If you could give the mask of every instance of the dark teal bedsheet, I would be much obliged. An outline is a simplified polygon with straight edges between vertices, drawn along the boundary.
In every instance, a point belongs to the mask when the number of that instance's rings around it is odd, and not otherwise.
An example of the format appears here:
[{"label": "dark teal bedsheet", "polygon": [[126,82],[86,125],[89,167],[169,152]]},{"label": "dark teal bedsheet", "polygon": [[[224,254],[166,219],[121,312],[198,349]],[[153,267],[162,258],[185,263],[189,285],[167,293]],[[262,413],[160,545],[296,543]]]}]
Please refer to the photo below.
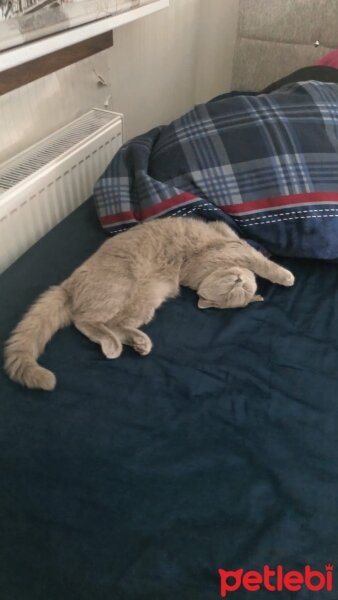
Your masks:
[{"label": "dark teal bedsheet", "polygon": [[[265,283],[260,286],[266,300],[239,311],[197,310],[195,293],[185,289],[180,297],[164,305],[147,329],[154,342],[154,352],[143,359],[128,348],[116,362],[105,359],[98,348],[72,327],[57,333],[40,361],[57,374],[59,384],[53,393],[24,390],[0,374],[0,600],[211,600],[219,598],[218,569],[261,568],[281,564],[288,569],[300,569],[307,563],[323,571],[326,562],[338,562],[338,266],[311,261],[282,260],[297,276],[295,288],[285,289]],[[0,345],[30,302],[49,285],[61,281],[106,238],[98,226],[91,200],[45,237],[0,278]],[[328,593],[311,594],[306,589],[297,593],[283,592],[282,598],[338,597]],[[244,600],[257,596],[242,590],[226,598]],[[260,592],[257,598],[271,598],[271,593]]]}]

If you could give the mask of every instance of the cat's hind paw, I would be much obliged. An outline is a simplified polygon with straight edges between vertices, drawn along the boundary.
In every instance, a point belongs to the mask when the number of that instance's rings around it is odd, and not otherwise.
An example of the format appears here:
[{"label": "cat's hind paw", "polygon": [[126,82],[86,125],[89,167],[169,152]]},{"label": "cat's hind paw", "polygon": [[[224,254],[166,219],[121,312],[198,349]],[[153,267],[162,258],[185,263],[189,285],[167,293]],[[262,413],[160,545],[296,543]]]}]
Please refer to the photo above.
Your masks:
[{"label": "cat's hind paw", "polygon": [[133,346],[134,350],[142,356],[146,356],[147,355],[151,352],[152,348],[152,342],[150,338],[145,334],[135,335],[133,342]]},{"label": "cat's hind paw", "polygon": [[263,296],[259,295],[255,295],[251,298],[250,303],[256,302],[260,302],[264,301],[264,300]]},{"label": "cat's hind paw", "polygon": [[107,336],[107,338],[103,339],[101,342],[101,348],[104,355],[109,359],[113,359],[117,358],[121,355],[122,349],[122,344]]}]

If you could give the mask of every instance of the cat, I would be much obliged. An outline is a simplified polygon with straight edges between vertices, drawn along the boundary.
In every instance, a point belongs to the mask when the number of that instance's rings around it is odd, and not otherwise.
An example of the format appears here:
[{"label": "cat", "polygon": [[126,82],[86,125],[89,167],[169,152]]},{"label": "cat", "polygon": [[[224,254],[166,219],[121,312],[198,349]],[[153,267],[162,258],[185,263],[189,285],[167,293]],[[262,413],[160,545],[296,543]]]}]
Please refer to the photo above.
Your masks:
[{"label": "cat", "polygon": [[138,225],[105,241],[94,254],[80,266],[60,286],[53,286],[39,297],[13,331],[5,346],[5,370],[11,379],[29,388],[53,390],[57,380],[52,372],[40,366],[37,361],[45,346],[57,330],[73,323],[80,332],[99,345],[107,358],[116,358],[121,354],[124,344],[132,346],[140,355],[147,355],[152,349],[152,342],[147,334],[138,329],[143,325],[150,322],[156,310],[165,300],[177,296],[181,285],[197,290],[199,309],[244,307],[263,298],[256,294],[257,287],[255,274],[284,286],[293,286],[294,274],[267,258],[243,240],[227,225],[221,222],[205,222],[188,217],[166,218]]}]

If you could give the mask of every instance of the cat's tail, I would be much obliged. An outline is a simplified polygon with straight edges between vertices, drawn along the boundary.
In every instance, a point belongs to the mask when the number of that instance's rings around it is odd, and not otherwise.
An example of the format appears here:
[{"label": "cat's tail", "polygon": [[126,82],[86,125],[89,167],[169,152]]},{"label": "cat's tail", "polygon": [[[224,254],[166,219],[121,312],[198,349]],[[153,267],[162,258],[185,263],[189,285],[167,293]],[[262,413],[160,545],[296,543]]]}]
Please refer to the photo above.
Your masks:
[{"label": "cat's tail", "polygon": [[11,379],[29,388],[48,390],[54,389],[56,382],[55,375],[50,371],[40,366],[37,362],[47,343],[58,330],[70,324],[71,320],[70,312],[68,308],[68,296],[62,286],[53,286],[39,297],[13,331],[6,345],[4,354],[5,358],[5,370]]}]

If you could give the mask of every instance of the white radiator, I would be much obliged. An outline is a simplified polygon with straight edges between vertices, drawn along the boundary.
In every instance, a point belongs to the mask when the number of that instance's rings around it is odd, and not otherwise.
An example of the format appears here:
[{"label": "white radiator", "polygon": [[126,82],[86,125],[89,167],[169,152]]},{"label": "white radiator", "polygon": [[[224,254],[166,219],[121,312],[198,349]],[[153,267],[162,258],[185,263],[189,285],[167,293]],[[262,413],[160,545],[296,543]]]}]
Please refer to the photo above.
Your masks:
[{"label": "white radiator", "polygon": [[0,273],[4,270],[38,240],[88,198],[92,193],[94,184],[122,144],[122,115],[104,110],[94,109],[92,110],[0,166]]}]

